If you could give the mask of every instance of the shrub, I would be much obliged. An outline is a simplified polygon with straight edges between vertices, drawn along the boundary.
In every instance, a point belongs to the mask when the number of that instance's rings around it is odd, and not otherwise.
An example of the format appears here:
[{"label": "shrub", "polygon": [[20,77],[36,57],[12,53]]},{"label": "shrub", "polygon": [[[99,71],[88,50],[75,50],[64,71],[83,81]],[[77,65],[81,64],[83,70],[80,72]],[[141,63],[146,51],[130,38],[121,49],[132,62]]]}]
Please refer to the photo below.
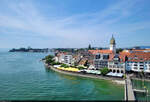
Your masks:
[{"label": "shrub", "polygon": [[65,64],[61,64],[61,67],[68,68],[69,66]]},{"label": "shrub", "polygon": [[110,70],[106,67],[102,69],[100,69],[102,75],[106,75],[109,71]]},{"label": "shrub", "polygon": [[124,73],[123,78],[126,79],[126,75]]},{"label": "shrub", "polygon": [[77,68],[77,66],[73,65],[72,65],[69,67]]},{"label": "shrub", "polygon": [[51,62],[51,65],[60,65],[60,63],[58,62]]},{"label": "shrub", "polygon": [[85,68],[83,66],[79,66],[78,69],[80,69],[80,70]]},{"label": "shrub", "polygon": [[55,61],[51,59],[46,59],[46,63],[49,64]]},{"label": "shrub", "polygon": [[49,55],[44,58],[46,59],[53,59],[55,57],[53,55]]}]

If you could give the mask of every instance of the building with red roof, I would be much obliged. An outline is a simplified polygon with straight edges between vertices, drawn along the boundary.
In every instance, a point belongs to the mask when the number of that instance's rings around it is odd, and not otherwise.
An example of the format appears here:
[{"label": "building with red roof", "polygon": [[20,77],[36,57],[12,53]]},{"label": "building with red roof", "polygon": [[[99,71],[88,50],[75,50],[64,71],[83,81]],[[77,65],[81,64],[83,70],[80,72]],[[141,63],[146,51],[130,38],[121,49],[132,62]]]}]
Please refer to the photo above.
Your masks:
[{"label": "building with red roof", "polygon": [[127,59],[129,59],[125,62],[126,64],[126,69],[127,71],[142,72],[142,71],[145,72],[150,73],[150,52],[144,52],[138,51],[140,52],[132,52],[128,55]]},{"label": "building with red roof", "polygon": [[114,38],[113,35],[110,41],[110,48],[109,49],[101,50],[89,50],[88,52],[93,55],[94,55],[94,61],[93,59],[94,66],[96,69],[105,68],[103,67],[108,67],[108,62],[111,55],[116,53],[116,43]]}]

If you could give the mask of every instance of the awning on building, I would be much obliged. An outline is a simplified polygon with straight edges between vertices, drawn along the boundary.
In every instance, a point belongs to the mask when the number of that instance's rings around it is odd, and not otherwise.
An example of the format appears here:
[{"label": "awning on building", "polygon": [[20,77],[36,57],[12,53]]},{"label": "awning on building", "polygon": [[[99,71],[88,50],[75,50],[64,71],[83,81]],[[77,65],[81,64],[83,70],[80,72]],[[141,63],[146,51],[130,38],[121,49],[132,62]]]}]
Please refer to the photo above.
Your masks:
[{"label": "awning on building", "polygon": [[105,75],[110,76],[122,77],[124,75],[121,73],[115,73],[111,72]]},{"label": "awning on building", "polygon": [[101,72],[96,70],[83,70],[87,72],[86,73],[99,74],[101,74]]}]

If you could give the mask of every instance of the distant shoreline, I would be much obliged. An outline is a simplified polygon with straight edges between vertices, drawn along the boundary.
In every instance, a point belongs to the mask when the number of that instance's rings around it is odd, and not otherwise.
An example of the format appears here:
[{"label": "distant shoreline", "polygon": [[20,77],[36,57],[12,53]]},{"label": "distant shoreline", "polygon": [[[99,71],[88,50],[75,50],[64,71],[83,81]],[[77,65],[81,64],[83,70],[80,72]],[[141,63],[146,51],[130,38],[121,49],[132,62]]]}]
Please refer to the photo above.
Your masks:
[{"label": "distant shoreline", "polygon": [[74,72],[65,71],[57,69],[52,66],[49,65],[44,62],[46,61],[43,61],[46,68],[53,70],[53,71],[67,75],[76,76],[90,78],[99,79],[104,80],[108,80],[118,84],[123,84],[124,85],[125,84],[125,80],[122,78],[109,77],[96,75],[88,74],[86,74]]},{"label": "distant shoreline", "polygon": [[51,51],[47,48],[39,49],[41,48],[21,48],[17,49],[13,48],[14,49],[9,50],[9,52],[34,52],[43,53],[47,53]]}]

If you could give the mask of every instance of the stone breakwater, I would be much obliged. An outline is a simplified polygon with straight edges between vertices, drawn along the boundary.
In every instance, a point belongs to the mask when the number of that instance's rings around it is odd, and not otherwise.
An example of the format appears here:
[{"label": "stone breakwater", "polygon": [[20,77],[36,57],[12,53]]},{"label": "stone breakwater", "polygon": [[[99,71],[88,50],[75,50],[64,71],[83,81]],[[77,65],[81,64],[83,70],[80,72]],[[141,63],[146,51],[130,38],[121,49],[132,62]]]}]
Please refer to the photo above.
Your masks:
[{"label": "stone breakwater", "polygon": [[125,83],[124,79],[120,78],[110,77],[102,76],[89,74],[85,73],[84,75],[84,73],[74,72],[66,71],[55,68],[54,67],[49,65],[44,62],[46,64],[44,64],[46,68],[50,69],[56,72],[68,75],[77,76],[82,77],[93,78],[105,80],[109,80],[115,83],[120,84],[125,84]]}]

